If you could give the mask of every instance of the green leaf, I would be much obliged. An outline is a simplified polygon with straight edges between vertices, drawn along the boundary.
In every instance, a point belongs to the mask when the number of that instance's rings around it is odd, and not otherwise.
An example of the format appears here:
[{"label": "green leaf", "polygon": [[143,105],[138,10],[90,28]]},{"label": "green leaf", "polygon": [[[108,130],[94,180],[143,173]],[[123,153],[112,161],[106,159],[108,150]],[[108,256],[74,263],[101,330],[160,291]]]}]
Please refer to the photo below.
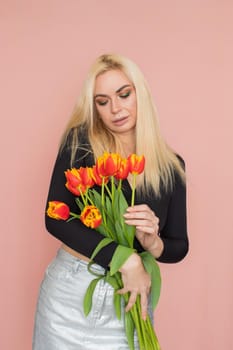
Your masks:
[{"label": "green leaf", "polygon": [[87,316],[89,313],[92,307],[92,300],[94,291],[97,284],[101,278],[103,278],[102,276],[92,280],[92,281],[89,285],[87,289],[85,294],[83,303],[84,311],[85,316]]},{"label": "green leaf", "polygon": [[[135,235],[135,226],[131,226],[126,224],[125,221],[123,214],[124,215],[128,207],[128,204],[122,191],[118,190],[117,192],[116,190],[116,195],[115,199],[118,203],[114,203],[115,215],[115,221],[118,221],[118,229],[117,233],[119,234],[119,232],[120,232],[120,238],[123,245],[133,248],[133,244]],[[120,231],[119,231],[121,226],[121,233]]]},{"label": "green leaf", "polygon": [[113,255],[110,265],[110,274],[111,276],[115,274],[121,267],[129,257],[131,255],[135,252],[135,249],[134,249],[120,245],[118,245]]},{"label": "green leaf", "polygon": [[105,281],[110,284],[113,288],[115,293],[114,294],[113,300],[114,304],[115,310],[116,315],[119,320],[121,319],[121,300],[122,296],[121,295],[116,293],[117,290],[121,288],[117,279],[116,273],[114,276],[110,276],[109,272],[107,272],[107,274],[105,278]]},{"label": "green leaf", "polygon": [[134,335],[135,327],[134,322],[133,320],[130,312],[125,312],[125,330],[128,342],[129,348],[130,350],[134,350],[135,349],[134,344]]},{"label": "green leaf", "polygon": [[104,224],[100,224],[99,226],[94,229],[103,235],[103,236],[108,237],[108,232],[107,232]]},{"label": "green leaf", "polygon": [[154,311],[156,307],[160,296],[161,286],[161,278],[160,269],[158,264],[153,256],[148,252],[144,252],[140,254],[142,261],[147,272],[150,274],[151,278],[151,293],[152,307]]},{"label": "green leaf", "polygon": [[108,271],[105,277],[105,281],[111,285],[115,291],[119,289],[121,287],[118,282],[116,278],[115,279],[115,274],[114,276],[110,276],[110,275],[109,271]]},{"label": "green leaf", "polygon": [[89,189],[88,194],[93,203],[95,203],[95,206],[98,207],[99,211],[102,205],[101,200],[101,194],[94,189]]},{"label": "green leaf", "polygon": [[96,273],[96,272],[91,270],[91,266],[95,264],[95,262],[94,261],[90,261],[88,264],[87,268],[90,273],[95,276],[100,277],[105,277],[105,274]]},{"label": "green leaf", "polygon": [[84,208],[84,204],[83,203],[78,196],[77,198],[76,196],[75,201],[80,210],[81,213],[83,209]]},{"label": "green leaf", "polygon": [[104,239],[100,241],[100,242],[95,249],[92,254],[90,259],[93,260],[100,250],[112,242],[114,241],[110,238],[106,237]]},{"label": "green leaf", "polygon": [[106,198],[106,202],[105,203],[106,207],[104,208],[103,209],[105,213],[105,216],[107,220],[107,226],[109,230],[113,235],[114,236],[114,240],[116,240],[115,226],[114,219],[114,215],[112,211],[112,205],[110,200],[107,196]]},{"label": "green leaf", "polygon": [[122,218],[124,221],[123,216],[124,212],[125,214],[127,207],[128,209],[128,204],[122,191],[118,191],[116,192],[120,194],[118,195],[119,199],[118,197],[119,205],[119,211],[122,215]]},{"label": "green leaf", "polygon": [[115,219],[115,227],[117,239],[117,242],[122,245],[127,246],[128,246],[127,241],[124,235],[124,229],[119,221],[120,221],[119,217],[118,219]]},{"label": "green leaf", "polygon": [[115,291],[114,296],[114,306],[116,315],[119,320],[121,320],[121,305],[122,297],[119,293],[118,295]]},{"label": "green leaf", "polygon": [[129,247],[133,248],[134,243],[135,233],[136,230],[135,226],[129,225],[125,224],[124,227],[124,232],[126,239],[127,237],[128,245]]}]

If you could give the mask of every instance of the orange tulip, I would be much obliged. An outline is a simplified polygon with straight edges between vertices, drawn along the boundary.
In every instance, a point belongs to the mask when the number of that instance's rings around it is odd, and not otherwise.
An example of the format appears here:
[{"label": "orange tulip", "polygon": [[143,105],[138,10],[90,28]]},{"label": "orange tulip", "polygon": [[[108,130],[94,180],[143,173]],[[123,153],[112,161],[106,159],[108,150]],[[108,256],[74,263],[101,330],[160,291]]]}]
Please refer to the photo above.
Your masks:
[{"label": "orange tulip", "polygon": [[[100,186],[102,185],[102,181],[103,179],[98,173],[96,165],[94,165],[92,169],[92,177],[95,183],[95,184]],[[106,184],[108,182],[109,178],[107,177],[108,176],[104,177],[104,183]]]},{"label": "orange tulip", "polygon": [[87,187],[82,184],[81,184],[76,187],[72,187],[72,185],[71,184],[67,182],[65,185],[68,190],[73,194],[76,196],[80,196],[80,195],[85,193],[87,189]]},{"label": "orange tulip", "polygon": [[69,170],[65,171],[65,176],[67,181],[71,187],[75,187],[79,186],[82,182],[82,178],[81,180],[79,169],[73,168],[71,169],[67,169]]},{"label": "orange tulip", "polygon": [[82,184],[88,188],[89,188],[93,187],[94,183],[94,181],[92,177],[92,173],[93,171],[91,167],[80,167],[79,170],[79,174],[82,181]]},{"label": "orange tulip", "polygon": [[113,176],[116,174],[119,169],[120,165],[121,158],[119,154],[113,153],[109,153],[105,152],[102,156],[97,159],[96,168],[97,171],[100,177]]},{"label": "orange tulip", "polygon": [[132,154],[128,157],[129,165],[129,172],[133,174],[139,174],[143,172],[145,164],[145,157],[143,156],[137,156],[136,154]]},{"label": "orange tulip", "polygon": [[86,205],[81,213],[80,218],[84,225],[88,227],[95,228],[99,226],[101,224],[102,220],[101,214],[98,208],[93,205],[88,205],[87,207]]},{"label": "orange tulip", "polygon": [[115,175],[116,178],[119,179],[126,179],[128,177],[129,171],[129,164],[128,159],[124,159],[122,158],[120,162],[120,166],[116,174]]},{"label": "orange tulip", "polygon": [[75,195],[78,196],[82,193],[85,193],[87,189],[93,186],[94,182],[92,178],[92,168],[86,167],[87,168],[81,167],[79,169],[73,168],[70,170],[65,171],[65,174],[67,181],[65,185],[67,189]]},{"label": "orange tulip", "polygon": [[50,201],[49,204],[49,206],[47,210],[47,215],[52,218],[58,220],[66,220],[69,218],[70,214],[70,210],[68,206],[64,203],[59,201]]}]

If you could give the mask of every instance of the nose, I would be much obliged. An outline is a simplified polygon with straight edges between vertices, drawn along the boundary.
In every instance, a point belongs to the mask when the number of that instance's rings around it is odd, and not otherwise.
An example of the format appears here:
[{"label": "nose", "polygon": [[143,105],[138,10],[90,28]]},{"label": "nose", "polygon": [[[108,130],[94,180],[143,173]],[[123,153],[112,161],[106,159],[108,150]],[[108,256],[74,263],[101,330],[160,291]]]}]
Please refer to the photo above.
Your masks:
[{"label": "nose", "polygon": [[111,110],[113,114],[115,114],[119,112],[121,108],[120,103],[120,102],[117,98],[113,98],[111,101]]}]

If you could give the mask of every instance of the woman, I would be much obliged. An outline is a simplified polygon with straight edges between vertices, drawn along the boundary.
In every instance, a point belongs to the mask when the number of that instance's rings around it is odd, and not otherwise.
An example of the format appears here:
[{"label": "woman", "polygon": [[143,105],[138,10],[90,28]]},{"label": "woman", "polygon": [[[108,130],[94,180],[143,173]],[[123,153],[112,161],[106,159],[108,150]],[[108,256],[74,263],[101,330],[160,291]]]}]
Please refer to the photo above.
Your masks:
[{"label": "woman", "polygon": [[[183,160],[172,151],[161,136],[155,110],[147,84],[138,67],[127,58],[117,55],[102,55],[95,62],[89,72],[75,110],[64,134],[52,176],[48,197],[48,201],[59,200],[68,204],[72,211],[78,211],[73,196],[65,187],[64,171],[71,167],[92,166],[103,151],[120,153],[124,158],[133,153],[143,154],[146,160],[145,171],[138,178],[135,206],[128,208],[124,216],[126,224],[136,226],[135,247],[139,253],[147,249],[159,262],[174,263],[184,258],[188,250],[188,241],[186,227],[186,196],[184,166]],[[104,237],[96,231],[86,227],[78,220],[67,222],[57,221],[46,216],[46,227],[51,234],[61,241],[62,245],[56,257],[47,270],[41,287],[36,316],[33,350],[47,350],[102,349],[103,345],[110,350],[128,349],[123,323],[116,318],[112,302],[113,292],[112,287],[106,283],[100,283],[95,292],[92,311],[86,318],[83,314],[83,297],[87,287],[94,276],[87,271],[87,264],[95,248]],[[148,310],[148,299],[151,283],[150,278],[144,268],[139,255],[135,251],[120,268],[123,283],[122,294],[129,291],[130,297],[128,303],[125,307],[127,312],[132,307],[138,294],[141,300],[142,318],[146,318]],[[94,269],[99,273],[108,268],[118,243],[114,242],[104,248],[96,255]],[[128,202],[131,197],[130,178],[124,181],[123,191]]]}]

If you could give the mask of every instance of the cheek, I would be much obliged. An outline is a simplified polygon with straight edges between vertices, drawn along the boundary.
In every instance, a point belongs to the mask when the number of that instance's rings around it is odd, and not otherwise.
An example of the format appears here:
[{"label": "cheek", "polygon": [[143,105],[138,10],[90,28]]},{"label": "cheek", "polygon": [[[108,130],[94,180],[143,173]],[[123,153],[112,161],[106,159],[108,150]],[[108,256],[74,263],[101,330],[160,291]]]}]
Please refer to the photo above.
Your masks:
[{"label": "cheek", "polygon": [[132,95],[131,97],[130,95],[130,98],[126,100],[127,105],[128,103],[128,108],[132,109],[130,110],[135,110],[136,112],[137,108],[137,102],[136,95]]},{"label": "cheek", "polygon": [[136,114],[137,110],[137,104],[135,99],[130,101],[129,100],[128,108]]},{"label": "cheek", "polygon": [[97,108],[97,113],[99,117],[104,123],[108,121],[109,117],[109,113],[105,110],[104,111],[100,109]]}]

